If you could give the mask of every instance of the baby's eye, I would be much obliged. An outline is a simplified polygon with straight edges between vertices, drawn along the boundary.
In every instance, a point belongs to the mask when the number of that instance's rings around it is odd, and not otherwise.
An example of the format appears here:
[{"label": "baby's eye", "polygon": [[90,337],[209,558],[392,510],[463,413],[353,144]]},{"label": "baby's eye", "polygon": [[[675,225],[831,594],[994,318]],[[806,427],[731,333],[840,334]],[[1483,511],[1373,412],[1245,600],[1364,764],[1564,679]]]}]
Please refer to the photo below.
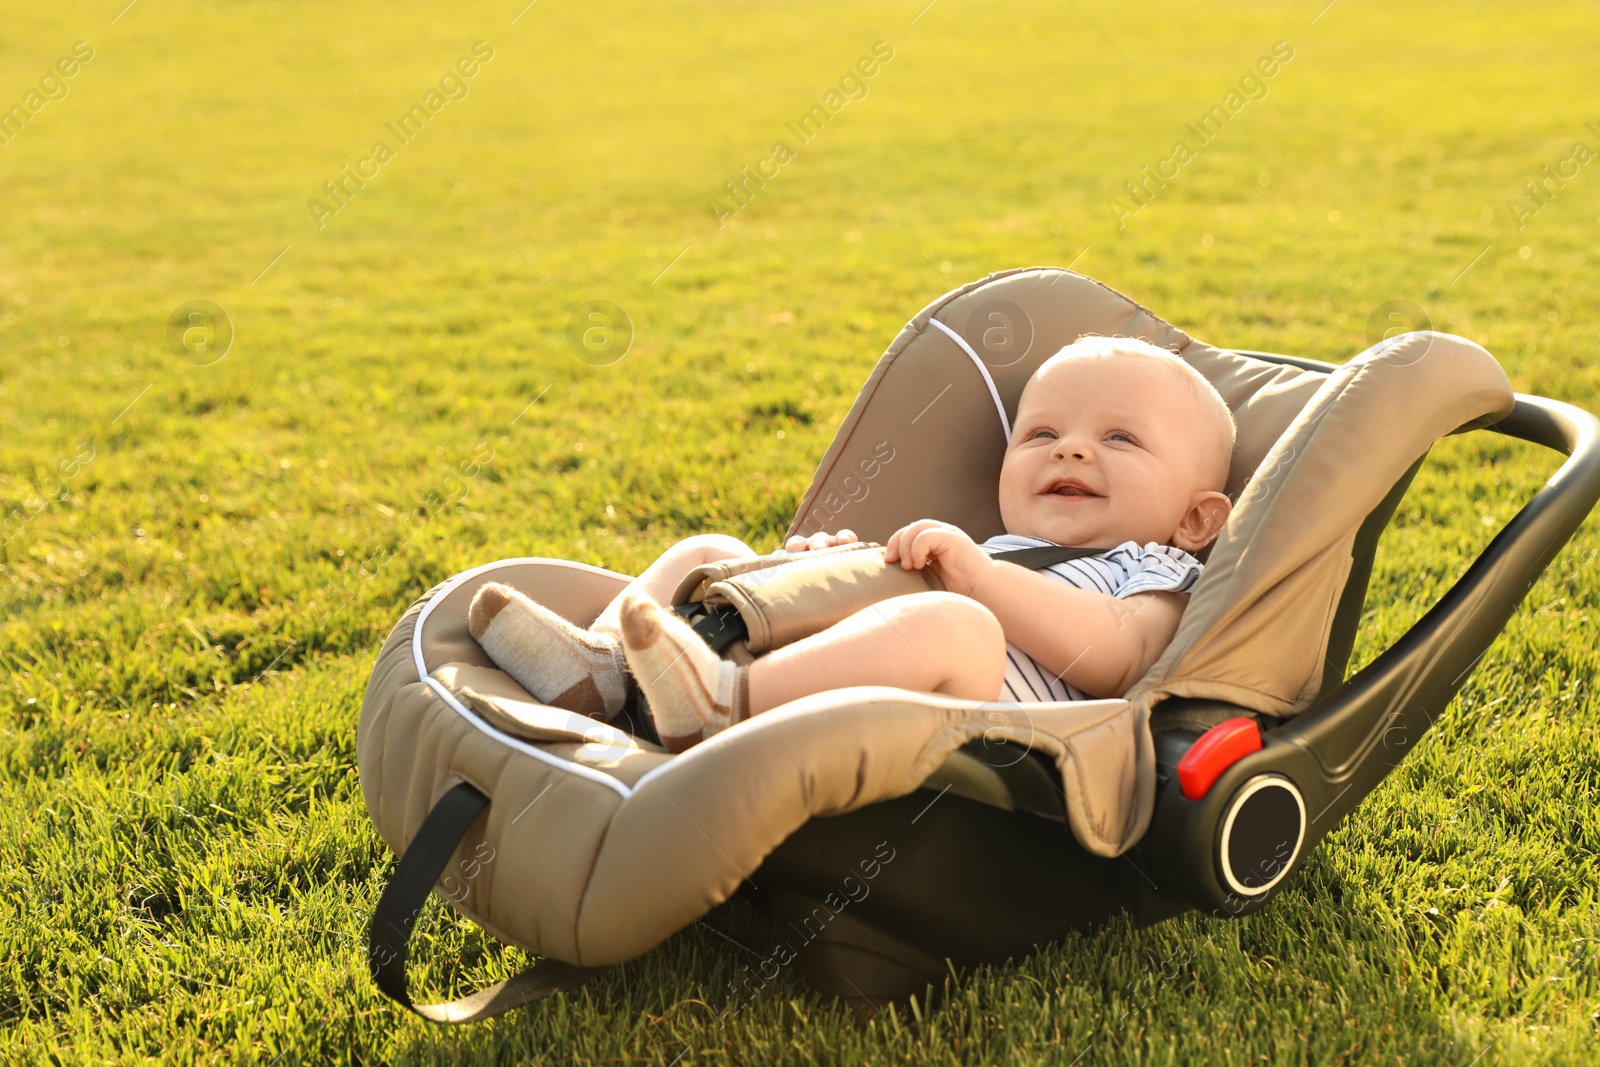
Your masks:
[{"label": "baby's eye", "polygon": [[1115,439],[1120,438],[1129,443],[1136,443],[1135,439],[1127,432],[1118,430],[1119,431],[1112,431],[1107,435],[1109,439]]},{"label": "baby's eye", "polygon": [[1057,436],[1054,431],[1047,428],[1035,428],[1028,433],[1026,439],[1045,438],[1053,439]]}]

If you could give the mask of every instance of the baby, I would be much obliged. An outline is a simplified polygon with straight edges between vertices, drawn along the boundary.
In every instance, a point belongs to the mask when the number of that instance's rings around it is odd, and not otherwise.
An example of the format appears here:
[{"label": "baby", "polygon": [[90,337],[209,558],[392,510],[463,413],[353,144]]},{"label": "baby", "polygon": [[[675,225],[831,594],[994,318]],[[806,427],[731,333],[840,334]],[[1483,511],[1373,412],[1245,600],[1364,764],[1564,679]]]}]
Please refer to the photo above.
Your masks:
[{"label": "baby", "polygon": [[[883,685],[980,701],[1067,700],[1121,696],[1145,673],[1171,640],[1201,565],[1194,556],[1219,534],[1232,506],[1224,490],[1235,440],[1232,414],[1211,384],[1180,358],[1145,341],[1088,336],[1044,361],[1025,387],[1000,473],[999,508],[1006,533],[979,545],[960,529],[935,519],[920,519],[895,532],[886,543],[886,560],[910,568],[932,567],[946,590],[897,597],[865,608],[822,632],[774,651],[746,666],[721,659],[678,617],[662,605],[688,571],[705,562],[756,554],[737,539],[716,535],[690,538],[670,548],[609,605],[589,631],[579,629],[506,586],[486,585],[472,603],[468,627],[493,660],[542,702],[599,718],[611,718],[641,686],[663,745],[676,753],[746,718],[820,691],[859,685]],[[1036,571],[990,558],[1008,549],[1051,545],[1096,547],[1101,553]],[[852,531],[789,540],[790,553],[855,541]]]}]

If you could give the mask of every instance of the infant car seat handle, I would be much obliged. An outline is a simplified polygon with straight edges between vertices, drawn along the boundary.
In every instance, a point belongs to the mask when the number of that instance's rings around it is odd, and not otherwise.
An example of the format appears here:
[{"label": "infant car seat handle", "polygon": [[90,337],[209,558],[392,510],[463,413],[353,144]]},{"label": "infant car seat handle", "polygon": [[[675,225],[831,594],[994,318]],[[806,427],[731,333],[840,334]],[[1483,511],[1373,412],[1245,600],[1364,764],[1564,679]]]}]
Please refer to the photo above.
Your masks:
[{"label": "infant car seat handle", "polygon": [[429,813],[396,868],[377,905],[369,931],[369,966],[380,990],[406,1008],[433,1022],[456,1024],[482,1020],[530,1002],[582,985],[598,971],[594,968],[581,968],[548,958],[502,982],[453,1001],[419,1006],[411,1001],[405,968],[411,932],[426,900],[473,821],[489,804],[490,798],[465,781],[447,791]]}]

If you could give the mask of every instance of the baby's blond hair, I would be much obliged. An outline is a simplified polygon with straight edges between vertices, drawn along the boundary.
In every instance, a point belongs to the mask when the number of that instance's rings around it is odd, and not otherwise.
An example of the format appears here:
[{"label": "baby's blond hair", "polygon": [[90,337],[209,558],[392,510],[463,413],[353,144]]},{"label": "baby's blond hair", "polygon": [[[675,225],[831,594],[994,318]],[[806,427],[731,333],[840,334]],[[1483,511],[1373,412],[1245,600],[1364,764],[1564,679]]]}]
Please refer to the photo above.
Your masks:
[{"label": "baby's blond hair", "polygon": [[1044,376],[1053,366],[1069,360],[1086,359],[1140,359],[1163,366],[1187,383],[1205,421],[1210,424],[1215,436],[1216,449],[1208,487],[1218,491],[1225,490],[1237,437],[1236,424],[1226,402],[1210,381],[1185,360],[1176,354],[1142,339],[1116,336],[1084,335],[1044,361],[1030,379],[1030,384]]}]

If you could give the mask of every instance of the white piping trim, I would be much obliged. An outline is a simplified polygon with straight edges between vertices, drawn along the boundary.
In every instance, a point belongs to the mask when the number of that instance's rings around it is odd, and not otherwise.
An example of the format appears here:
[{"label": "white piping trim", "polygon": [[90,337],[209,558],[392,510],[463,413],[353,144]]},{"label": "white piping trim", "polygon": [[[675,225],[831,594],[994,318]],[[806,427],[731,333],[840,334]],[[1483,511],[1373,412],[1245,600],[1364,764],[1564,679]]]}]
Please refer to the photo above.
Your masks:
[{"label": "white piping trim", "polygon": [[929,322],[950,337],[968,356],[982,377],[997,411],[1005,439],[1008,444],[1012,433],[1010,423],[994,382],[987,366],[963,337],[942,322],[932,317]]},{"label": "white piping trim", "polygon": [[491,569],[514,564],[556,562],[601,573],[612,573],[583,564],[538,557],[522,557],[497,561],[468,570],[454,577],[424,607],[414,627],[413,656],[419,679],[435,691],[445,702],[476,728],[496,741],[566,772],[606,785],[625,798],[634,792],[627,785],[608,775],[576,763],[555,757],[533,745],[490,727],[482,718],[471,713],[439,682],[428,671],[422,652],[422,636],[426,622],[434,609],[448,595],[469,579]]}]

